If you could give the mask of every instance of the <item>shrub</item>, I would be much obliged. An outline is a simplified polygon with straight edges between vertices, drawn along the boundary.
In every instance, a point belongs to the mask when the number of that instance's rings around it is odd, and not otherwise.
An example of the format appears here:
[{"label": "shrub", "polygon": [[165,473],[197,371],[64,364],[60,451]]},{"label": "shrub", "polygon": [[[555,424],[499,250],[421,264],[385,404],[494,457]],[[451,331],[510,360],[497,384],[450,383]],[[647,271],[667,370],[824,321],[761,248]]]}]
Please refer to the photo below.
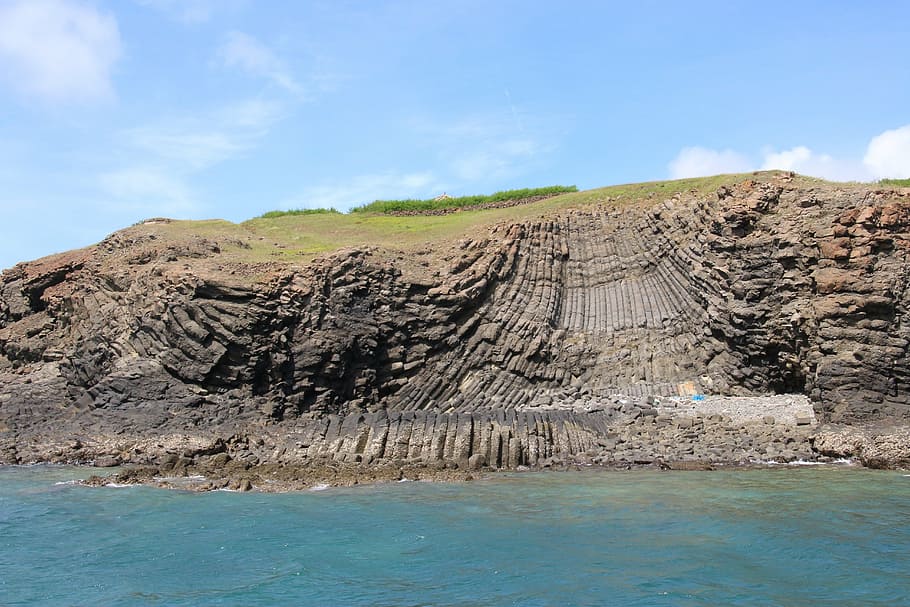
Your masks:
[{"label": "shrub", "polygon": [[301,209],[279,210],[275,210],[267,212],[260,216],[260,218],[275,218],[285,216],[310,215],[323,214],[340,214],[340,212],[334,208],[314,208],[310,209]]},{"label": "shrub", "polygon": [[882,185],[902,187],[910,187],[910,178],[906,179],[881,179],[878,183]]},{"label": "shrub", "polygon": [[539,188],[531,188],[502,191],[489,195],[479,195],[421,200],[414,199],[394,200],[378,200],[371,203],[351,209],[351,212],[390,213],[405,211],[425,211],[478,206],[486,204],[543,196],[551,196],[578,191],[576,186],[550,186]]}]

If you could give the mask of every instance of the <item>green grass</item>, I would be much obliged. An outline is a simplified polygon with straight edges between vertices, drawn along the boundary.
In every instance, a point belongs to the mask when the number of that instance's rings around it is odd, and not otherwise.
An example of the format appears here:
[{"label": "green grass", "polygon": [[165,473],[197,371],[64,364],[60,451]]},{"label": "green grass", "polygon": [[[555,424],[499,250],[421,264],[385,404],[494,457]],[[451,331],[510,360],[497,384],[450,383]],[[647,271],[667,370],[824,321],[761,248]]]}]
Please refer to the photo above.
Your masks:
[{"label": "green grass", "polygon": [[[223,220],[181,221],[133,228],[158,233],[162,239],[181,240],[203,237],[218,241],[222,250],[221,261],[246,264],[262,262],[305,263],[317,255],[347,247],[375,246],[408,257],[424,249],[439,249],[442,242],[484,236],[492,225],[548,218],[569,209],[598,205],[622,208],[658,204],[680,193],[692,192],[698,195],[710,195],[721,186],[732,185],[747,179],[766,181],[774,177],[775,171],[620,185],[591,190],[569,192],[527,204],[487,209],[470,209],[455,213],[435,215],[396,215],[371,212],[344,213],[330,212],[272,212],[236,225]],[[798,176],[805,183],[814,183],[819,180]]]},{"label": "green grass", "polygon": [[312,208],[310,209],[301,209],[275,210],[267,212],[260,216],[260,218],[274,218],[286,216],[312,215],[327,214],[340,214],[340,212],[334,208]]},{"label": "green grass", "polygon": [[770,178],[773,173],[753,173],[702,178],[620,185],[585,191],[572,191],[535,202],[516,206],[487,209],[470,209],[455,213],[436,215],[398,215],[363,211],[347,214],[313,214],[301,216],[288,215],[254,218],[239,225],[254,235],[252,253],[259,259],[301,259],[344,247],[373,246],[401,251],[410,250],[444,240],[476,236],[494,224],[547,216],[565,209],[601,204],[619,207],[654,204],[680,193],[692,191],[707,195],[723,185],[731,185],[748,178],[760,180]]},{"label": "green grass", "polygon": [[420,200],[413,199],[393,200],[377,200],[369,204],[353,208],[351,213],[390,213],[414,211],[429,211],[445,209],[466,208],[480,206],[486,204],[510,201],[542,196],[551,196],[578,191],[576,186],[557,186],[502,191],[489,195],[479,195]]},{"label": "green grass", "polygon": [[900,187],[910,187],[910,178],[906,179],[882,179],[877,182],[881,185]]}]

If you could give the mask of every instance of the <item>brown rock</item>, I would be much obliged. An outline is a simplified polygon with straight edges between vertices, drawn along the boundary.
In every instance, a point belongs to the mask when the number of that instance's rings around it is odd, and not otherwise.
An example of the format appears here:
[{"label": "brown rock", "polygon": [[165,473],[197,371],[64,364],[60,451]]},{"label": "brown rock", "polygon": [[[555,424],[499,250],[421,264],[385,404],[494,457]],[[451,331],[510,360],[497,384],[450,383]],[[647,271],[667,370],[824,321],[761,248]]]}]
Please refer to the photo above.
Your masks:
[{"label": "brown rock", "polygon": [[848,259],[851,254],[851,238],[836,238],[831,240],[823,240],[818,242],[819,253],[822,258],[838,260]]},{"label": "brown rock", "polygon": [[[818,293],[825,294],[855,291],[863,288],[864,280],[861,272],[854,270],[846,270],[838,268],[822,268],[815,271],[813,275]],[[847,254],[849,257],[849,250]]]},{"label": "brown rock", "polygon": [[98,457],[93,460],[92,465],[96,467],[101,467],[103,468],[119,466],[122,462],[120,456],[110,455],[106,455]]}]

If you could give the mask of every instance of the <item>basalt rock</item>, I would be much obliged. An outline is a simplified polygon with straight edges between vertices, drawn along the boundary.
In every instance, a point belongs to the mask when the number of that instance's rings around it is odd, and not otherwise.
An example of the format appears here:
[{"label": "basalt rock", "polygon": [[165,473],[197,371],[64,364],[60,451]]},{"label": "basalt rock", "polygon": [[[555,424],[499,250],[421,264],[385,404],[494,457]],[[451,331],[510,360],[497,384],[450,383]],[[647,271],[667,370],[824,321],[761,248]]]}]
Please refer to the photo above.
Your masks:
[{"label": "basalt rock", "polygon": [[684,193],[618,208],[610,200],[501,224],[457,242],[441,241],[426,255],[431,262],[414,265],[407,254],[370,247],[335,251],[304,266],[231,263],[222,255],[226,243],[206,236],[162,242],[153,222],[120,231],[94,247],[17,265],[0,276],[0,462],[87,461],[109,455],[125,462],[155,462],[186,445],[205,447],[238,436],[271,438],[249,450],[231,448],[231,465],[255,465],[270,460],[441,461],[469,468],[533,465],[594,450],[600,458],[621,420],[646,419],[667,432],[692,432],[693,419],[665,422],[652,398],[693,393],[740,396],[792,393],[810,397],[820,420],[844,423],[910,419],[910,329],[902,323],[907,308],[910,194],[763,175],[709,194]]}]

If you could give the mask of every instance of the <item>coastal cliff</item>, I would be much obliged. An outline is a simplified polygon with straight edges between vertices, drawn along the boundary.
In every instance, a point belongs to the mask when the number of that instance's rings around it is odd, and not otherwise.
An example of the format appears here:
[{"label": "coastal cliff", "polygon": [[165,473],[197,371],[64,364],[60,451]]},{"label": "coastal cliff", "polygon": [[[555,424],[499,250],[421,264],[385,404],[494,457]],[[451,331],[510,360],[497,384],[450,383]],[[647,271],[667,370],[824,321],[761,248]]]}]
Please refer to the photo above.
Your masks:
[{"label": "coastal cliff", "polygon": [[[873,429],[910,423],[910,326],[906,325],[910,196],[907,190],[852,184],[833,184],[783,173],[762,173],[699,183],[670,182],[629,190],[601,190],[565,195],[501,211],[487,210],[429,219],[448,222],[445,234],[430,240],[385,238],[312,253],[291,236],[309,218],[280,218],[275,225],[151,220],[116,233],[94,246],[17,265],[0,276],[0,462],[64,461],[131,462],[180,471],[215,465],[343,464],[473,469],[549,465],[584,458],[602,463],[749,461],[872,453]],[[809,403],[786,424],[744,397],[790,395]],[[677,413],[694,393],[728,398],[729,411]],[[857,440],[834,443],[820,432],[848,426]]]}]

